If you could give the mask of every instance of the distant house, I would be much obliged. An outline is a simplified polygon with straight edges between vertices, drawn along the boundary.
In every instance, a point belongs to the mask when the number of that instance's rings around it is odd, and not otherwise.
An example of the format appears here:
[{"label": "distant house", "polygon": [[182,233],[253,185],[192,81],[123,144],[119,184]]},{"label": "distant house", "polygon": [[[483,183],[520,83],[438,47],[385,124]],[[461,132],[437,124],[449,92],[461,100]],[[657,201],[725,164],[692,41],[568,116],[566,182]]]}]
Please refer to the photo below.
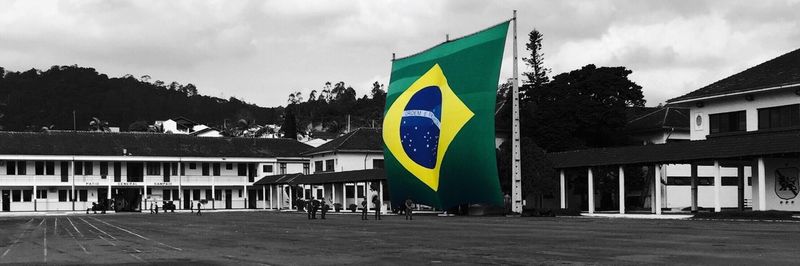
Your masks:
[{"label": "distant house", "polygon": [[186,134],[201,137],[221,137],[223,136],[221,131],[217,129],[201,124],[195,122],[186,118],[182,117],[178,117],[176,118],[170,119],[163,121],[156,121],[154,125],[156,128],[160,128],[162,133],[182,134]]}]

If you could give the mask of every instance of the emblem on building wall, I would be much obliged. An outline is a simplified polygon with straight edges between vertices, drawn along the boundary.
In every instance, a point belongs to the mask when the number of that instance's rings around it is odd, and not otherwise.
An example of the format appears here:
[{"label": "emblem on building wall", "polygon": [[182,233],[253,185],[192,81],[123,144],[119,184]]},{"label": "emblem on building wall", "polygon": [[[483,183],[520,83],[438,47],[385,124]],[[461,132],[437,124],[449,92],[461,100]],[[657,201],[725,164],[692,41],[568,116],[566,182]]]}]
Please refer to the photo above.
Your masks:
[{"label": "emblem on building wall", "polygon": [[798,188],[800,185],[798,182],[798,168],[792,167],[787,168],[780,168],[775,170],[775,192],[778,197],[784,200],[794,199],[798,194]]}]

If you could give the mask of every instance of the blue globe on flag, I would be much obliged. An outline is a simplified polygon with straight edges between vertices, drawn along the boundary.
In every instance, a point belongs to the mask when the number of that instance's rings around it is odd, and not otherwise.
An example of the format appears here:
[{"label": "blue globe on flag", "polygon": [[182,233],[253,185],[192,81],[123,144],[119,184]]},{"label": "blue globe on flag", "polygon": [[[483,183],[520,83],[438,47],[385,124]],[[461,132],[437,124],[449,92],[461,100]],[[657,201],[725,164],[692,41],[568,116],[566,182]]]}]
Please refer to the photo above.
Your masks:
[{"label": "blue globe on flag", "polygon": [[437,151],[439,142],[440,130],[442,95],[439,87],[435,86],[431,86],[422,89],[413,95],[404,109],[401,120],[400,129],[401,143],[406,154],[416,163],[423,167],[431,169],[435,168],[437,160]]}]

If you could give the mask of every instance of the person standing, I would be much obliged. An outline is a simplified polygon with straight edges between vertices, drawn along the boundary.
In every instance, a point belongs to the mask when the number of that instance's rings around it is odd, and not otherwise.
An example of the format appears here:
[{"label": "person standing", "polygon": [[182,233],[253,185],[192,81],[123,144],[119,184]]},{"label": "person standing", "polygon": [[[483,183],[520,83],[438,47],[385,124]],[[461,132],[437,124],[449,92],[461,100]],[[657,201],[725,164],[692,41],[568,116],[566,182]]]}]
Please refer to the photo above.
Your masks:
[{"label": "person standing", "polygon": [[329,208],[329,207],[327,203],[324,198],[322,198],[321,205],[321,219],[326,219],[326,214]]},{"label": "person standing", "polygon": [[413,209],[413,202],[409,196],[404,203],[405,207],[405,216],[406,220],[413,220],[412,207]]},{"label": "person standing", "polygon": [[201,206],[202,206],[200,202],[198,202],[197,205],[197,210],[196,215],[200,216],[201,214]]},{"label": "person standing", "polygon": [[504,200],[505,214],[507,215],[511,214],[511,197],[507,192],[504,196]]},{"label": "person standing", "polygon": [[312,219],[316,219],[316,214],[320,207],[320,202],[316,198],[312,198],[311,204],[312,212]]},{"label": "person standing", "polygon": [[157,203],[155,203],[155,214],[158,214],[159,212],[159,207]]},{"label": "person standing", "polygon": [[376,195],[377,196],[373,196],[372,201],[373,205],[374,203],[375,215],[375,220],[381,220],[381,202],[380,198]]},{"label": "person standing", "polygon": [[152,202],[150,204],[150,213],[153,214],[154,212],[154,206]]},{"label": "person standing", "polygon": [[312,207],[312,201],[309,199],[305,199],[304,202],[305,207],[307,214],[309,220],[312,219],[313,212]]},{"label": "person standing", "polygon": [[368,220],[367,215],[367,203],[366,199],[363,199],[361,203],[362,209],[362,220]]}]

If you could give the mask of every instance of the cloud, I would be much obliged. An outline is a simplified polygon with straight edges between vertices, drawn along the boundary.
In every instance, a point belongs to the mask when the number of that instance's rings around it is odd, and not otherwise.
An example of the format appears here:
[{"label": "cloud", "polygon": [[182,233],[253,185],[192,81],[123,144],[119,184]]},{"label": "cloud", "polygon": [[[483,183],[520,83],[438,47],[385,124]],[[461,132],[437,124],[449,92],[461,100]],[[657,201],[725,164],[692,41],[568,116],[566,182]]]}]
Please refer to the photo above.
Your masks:
[{"label": "cloud", "polygon": [[[352,1],[253,1],[183,0],[167,1],[147,0],[125,1],[89,0],[41,1],[5,0],[0,3],[0,66],[15,70],[74,64],[93,67],[112,76],[149,74],[155,79],[196,84],[202,94],[233,96],[268,107],[284,104],[288,92],[300,90],[306,93],[321,88],[326,81],[346,81],[360,93],[367,93],[375,80],[388,84],[391,54],[409,55],[442,42],[446,34],[457,38],[510,18],[512,9],[519,10],[520,57],[526,57],[524,46],[528,32],[537,27],[544,35],[545,64],[556,74],[576,69],[587,64],[625,66],[634,71],[631,78],[643,87],[649,106],[683,94],[796,48],[800,42],[799,19],[795,14],[800,1],[773,1],[755,4],[749,1],[611,1],[529,1],[519,0],[497,1],[461,0],[435,1],[356,0]],[[511,44],[508,40],[500,81],[510,78]],[[520,63],[522,73],[528,69]]]}]

